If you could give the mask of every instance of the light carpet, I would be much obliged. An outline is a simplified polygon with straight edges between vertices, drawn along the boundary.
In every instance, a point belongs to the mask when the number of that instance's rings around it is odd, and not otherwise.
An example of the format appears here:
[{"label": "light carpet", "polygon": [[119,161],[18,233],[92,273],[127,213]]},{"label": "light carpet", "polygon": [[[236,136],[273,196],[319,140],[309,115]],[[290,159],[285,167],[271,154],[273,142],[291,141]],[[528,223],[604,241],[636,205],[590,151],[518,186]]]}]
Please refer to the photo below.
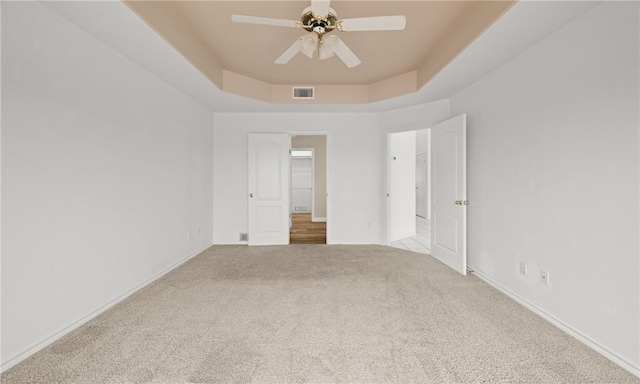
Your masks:
[{"label": "light carpet", "polygon": [[2,374],[1,383],[406,383],[636,383],[640,380],[475,277],[459,275],[429,256],[382,246],[293,245],[268,247],[214,246],[60,340]]}]

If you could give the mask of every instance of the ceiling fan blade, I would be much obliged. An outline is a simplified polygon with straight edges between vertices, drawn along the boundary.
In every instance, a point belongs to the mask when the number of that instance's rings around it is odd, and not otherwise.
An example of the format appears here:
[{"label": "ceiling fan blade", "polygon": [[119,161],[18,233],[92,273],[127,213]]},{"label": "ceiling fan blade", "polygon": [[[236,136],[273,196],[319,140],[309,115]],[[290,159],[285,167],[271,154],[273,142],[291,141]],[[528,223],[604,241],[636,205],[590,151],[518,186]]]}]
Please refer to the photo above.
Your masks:
[{"label": "ceiling fan blade", "polygon": [[348,68],[352,68],[360,64],[362,62],[358,58],[348,47],[343,41],[337,38],[337,44],[334,52],[345,64]]},{"label": "ceiling fan blade", "polygon": [[311,11],[315,14],[319,16],[327,16],[329,12],[330,6],[330,0],[311,0]]},{"label": "ceiling fan blade", "polygon": [[406,17],[402,15],[397,15],[395,16],[390,16],[370,17],[346,19],[340,20],[338,29],[342,31],[372,31],[395,30],[403,30],[406,25]]},{"label": "ceiling fan blade", "polygon": [[296,40],[275,62],[277,64],[285,64],[289,62],[298,52],[301,52],[310,58],[313,56],[313,52],[316,50],[318,43],[318,38],[316,33],[310,33],[303,36]]},{"label": "ceiling fan blade", "polygon": [[301,39],[297,39],[279,58],[275,60],[276,65],[277,64],[285,64],[289,62],[297,53],[301,51],[302,47]]},{"label": "ceiling fan blade", "polygon": [[231,18],[233,22],[246,23],[255,24],[276,26],[291,27],[298,27],[299,21],[288,20],[284,19],[278,19],[261,17],[241,15],[237,15],[233,14]]}]

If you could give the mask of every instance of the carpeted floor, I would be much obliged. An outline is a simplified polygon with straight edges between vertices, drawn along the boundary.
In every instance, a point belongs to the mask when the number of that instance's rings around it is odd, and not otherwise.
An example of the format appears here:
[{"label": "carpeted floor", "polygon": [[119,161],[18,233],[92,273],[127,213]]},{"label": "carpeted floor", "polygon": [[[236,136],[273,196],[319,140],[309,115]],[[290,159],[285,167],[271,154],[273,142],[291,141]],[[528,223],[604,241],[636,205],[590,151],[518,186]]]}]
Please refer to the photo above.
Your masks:
[{"label": "carpeted floor", "polygon": [[352,383],[636,383],[640,380],[474,277],[459,275],[428,256],[382,246],[293,245],[269,247],[215,246],[47,348],[2,374],[1,383],[296,383],[301,382]]}]

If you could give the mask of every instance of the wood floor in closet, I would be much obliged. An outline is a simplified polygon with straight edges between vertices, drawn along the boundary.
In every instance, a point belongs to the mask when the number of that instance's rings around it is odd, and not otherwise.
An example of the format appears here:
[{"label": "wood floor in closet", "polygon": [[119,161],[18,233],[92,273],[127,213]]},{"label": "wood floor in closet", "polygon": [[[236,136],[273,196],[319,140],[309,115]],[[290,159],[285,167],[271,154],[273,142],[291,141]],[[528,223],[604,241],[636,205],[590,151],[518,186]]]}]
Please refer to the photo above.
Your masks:
[{"label": "wood floor in closet", "polygon": [[292,213],[292,227],[290,233],[290,244],[326,244],[326,222],[311,222],[311,213]]}]

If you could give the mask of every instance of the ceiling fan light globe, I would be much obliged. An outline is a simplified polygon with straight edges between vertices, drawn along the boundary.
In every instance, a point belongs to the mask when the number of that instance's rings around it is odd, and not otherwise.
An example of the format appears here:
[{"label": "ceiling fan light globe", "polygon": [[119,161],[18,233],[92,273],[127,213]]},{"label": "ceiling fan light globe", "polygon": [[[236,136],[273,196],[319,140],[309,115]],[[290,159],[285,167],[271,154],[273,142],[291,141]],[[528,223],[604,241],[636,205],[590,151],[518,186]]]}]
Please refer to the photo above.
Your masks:
[{"label": "ceiling fan light globe", "polygon": [[327,35],[323,38],[322,43],[322,45],[323,49],[329,53],[333,54],[337,48],[340,41],[340,39],[335,35]]},{"label": "ceiling fan light globe", "polygon": [[324,60],[332,57],[336,54],[332,51],[330,51],[326,49],[323,47],[321,47],[319,51],[319,59],[322,60]]},{"label": "ceiling fan light globe", "polygon": [[311,58],[313,56],[313,52],[316,50],[318,43],[318,39],[316,33],[311,33],[300,38],[301,44],[301,52],[307,56]]}]

